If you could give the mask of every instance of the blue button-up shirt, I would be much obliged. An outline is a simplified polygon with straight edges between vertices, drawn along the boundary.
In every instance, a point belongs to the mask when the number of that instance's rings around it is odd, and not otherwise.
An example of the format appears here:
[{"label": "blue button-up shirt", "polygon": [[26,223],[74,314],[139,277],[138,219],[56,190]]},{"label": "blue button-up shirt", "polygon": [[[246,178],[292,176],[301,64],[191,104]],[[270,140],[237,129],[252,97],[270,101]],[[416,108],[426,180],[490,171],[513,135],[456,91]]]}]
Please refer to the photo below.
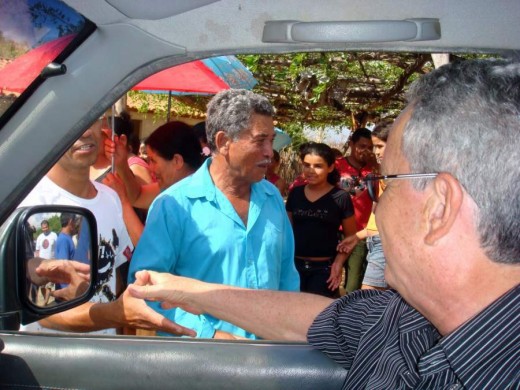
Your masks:
[{"label": "blue button-up shirt", "polygon": [[[286,214],[283,201],[277,188],[265,180],[252,184],[247,226],[243,222],[227,198],[214,184],[209,173],[210,158],[198,171],[167,189],[154,201],[149,211],[145,228],[133,256],[130,267],[129,282],[133,282],[135,272],[144,269],[170,273],[210,282],[255,289],[265,289],[299,291],[299,277],[294,265],[294,239],[290,222]],[[164,310],[153,304],[154,308],[173,321],[196,331],[198,337],[211,338],[216,330],[222,330],[244,337],[255,338],[254,334],[208,315],[193,315],[178,309]]]}]

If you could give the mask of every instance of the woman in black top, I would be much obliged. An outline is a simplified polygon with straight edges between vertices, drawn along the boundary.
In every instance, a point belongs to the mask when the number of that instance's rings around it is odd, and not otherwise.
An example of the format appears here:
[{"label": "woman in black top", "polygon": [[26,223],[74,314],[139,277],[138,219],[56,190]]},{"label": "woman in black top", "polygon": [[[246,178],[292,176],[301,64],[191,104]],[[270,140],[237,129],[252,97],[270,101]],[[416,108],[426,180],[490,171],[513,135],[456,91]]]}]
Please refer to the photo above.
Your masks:
[{"label": "woman in black top", "polygon": [[288,197],[286,205],[287,212],[292,224],[295,238],[295,263],[300,276],[302,292],[309,292],[331,297],[335,296],[342,277],[341,271],[348,254],[336,252],[340,225],[346,235],[354,234],[356,230],[353,206],[349,194],[337,186],[340,177],[334,165],[335,159],[334,153],[328,145],[321,143],[307,143],[300,154],[303,165],[303,174],[307,184],[293,188]]}]

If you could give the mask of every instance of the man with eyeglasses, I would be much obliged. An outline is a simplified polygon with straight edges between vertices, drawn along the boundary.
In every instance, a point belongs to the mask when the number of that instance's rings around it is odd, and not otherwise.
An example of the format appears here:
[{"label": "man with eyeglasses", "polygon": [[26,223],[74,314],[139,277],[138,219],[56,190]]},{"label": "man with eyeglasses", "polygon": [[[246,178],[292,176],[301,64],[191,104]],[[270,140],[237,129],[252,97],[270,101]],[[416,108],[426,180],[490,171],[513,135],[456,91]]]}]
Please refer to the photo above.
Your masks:
[{"label": "man with eyeglasses", "polygon": [[[403,388],[426,389],[503,389],[520,387],[520,242],[519,238],[520,194],[520,64],[502,60],[468,60],[445,65],[423,77],[410,88],[408,106],[395,122],[389,137],[382,166],[382,173],[387,185],[376,210],[376,218],[387,262],[384,276],[393,290],[359,290],[335,300],[315,295],[248,290],[221,286],[145,271],[137,276],[138,285],[129,286],[130,293],[138,297],[165,301],[164,305],[182,306],[193,312],[207,313],[234,323],[267,339],[307,340],[349,371],[343,389],[390,389]],[[494,174],[490,186],[490,169]]]}]

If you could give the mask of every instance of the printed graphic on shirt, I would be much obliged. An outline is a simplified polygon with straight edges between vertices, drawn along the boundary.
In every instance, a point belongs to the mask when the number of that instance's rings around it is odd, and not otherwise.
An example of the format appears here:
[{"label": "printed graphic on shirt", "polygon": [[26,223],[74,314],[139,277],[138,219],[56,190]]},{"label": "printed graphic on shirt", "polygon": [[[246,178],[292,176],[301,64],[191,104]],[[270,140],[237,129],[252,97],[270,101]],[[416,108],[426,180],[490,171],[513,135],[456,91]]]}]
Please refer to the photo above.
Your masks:
[{"label": "printed graphic on shirt", "polygon": [[98,266],[98,276],[95,287],[96,295],[101,294],[105,296],[108,301],[113,301],[116,297],[115,292],[112,291],[108,283],[113,276],[115,257],[115,252],[110,241],[100,236],[99,239]]},{"label": "printed graphic on shirt", "polygon": [[325,209],[306,209],[296,208],[292,211],[293,213],[293,218],[304,217],[311,218],[315,218],[321,220],[327,220],[329,214],[329,210]]},{"label": "printed graphic on shirt", "polygon": [[[119,246],[119,238],[115,229],[112,229],[112,239],[108,240],[100,235],[99,238],[99,244],[98,261],[99,267],[98,272],[98,276],[95,288],[96,293],[95,294],[105,298],[109,301],[112,301],[116,299],[116,292],[112,290],[110,282],[114,276],[115,268],[116,251]],[[131,248],[127,246],[123,252],[128,261],[131,256]]]}]

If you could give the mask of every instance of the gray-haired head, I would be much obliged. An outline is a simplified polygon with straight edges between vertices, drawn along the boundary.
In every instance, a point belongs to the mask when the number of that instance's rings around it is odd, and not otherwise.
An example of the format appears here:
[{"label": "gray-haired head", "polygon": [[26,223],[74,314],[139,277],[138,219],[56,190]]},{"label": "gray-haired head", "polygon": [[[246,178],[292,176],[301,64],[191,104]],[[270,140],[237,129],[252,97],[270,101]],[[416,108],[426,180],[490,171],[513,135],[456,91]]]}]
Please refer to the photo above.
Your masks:
[{"label": "gray-haired head", "polygon": [[208,144],[212,152],[216,152],[215,136],[218,131],[224,131],[232,140],[236,140],[240,134],[250,126],[250,121],[253,114],[257,114],[274,117],[274,109],[266,97],[260,95],[244,89],[229,89],[221,92],[215,95],[207,105],[206,129]]},{"label": "gray-haired head", "polygon": [[[520,158],[520,64],[502,60],[467,60],[446,65],[423,77],[410,88],[408,98],[414,109],[403,133],[402,150],[409,163],[412,172],[445,172],[453,174],[478,206],[477,227],[481,245],[492,260],[503,263],[520,263],[520,241],[518,237],[520,230],[520,170],[517,165]],[[415,183],[417,189],[424,188],[425,180]]]}]

